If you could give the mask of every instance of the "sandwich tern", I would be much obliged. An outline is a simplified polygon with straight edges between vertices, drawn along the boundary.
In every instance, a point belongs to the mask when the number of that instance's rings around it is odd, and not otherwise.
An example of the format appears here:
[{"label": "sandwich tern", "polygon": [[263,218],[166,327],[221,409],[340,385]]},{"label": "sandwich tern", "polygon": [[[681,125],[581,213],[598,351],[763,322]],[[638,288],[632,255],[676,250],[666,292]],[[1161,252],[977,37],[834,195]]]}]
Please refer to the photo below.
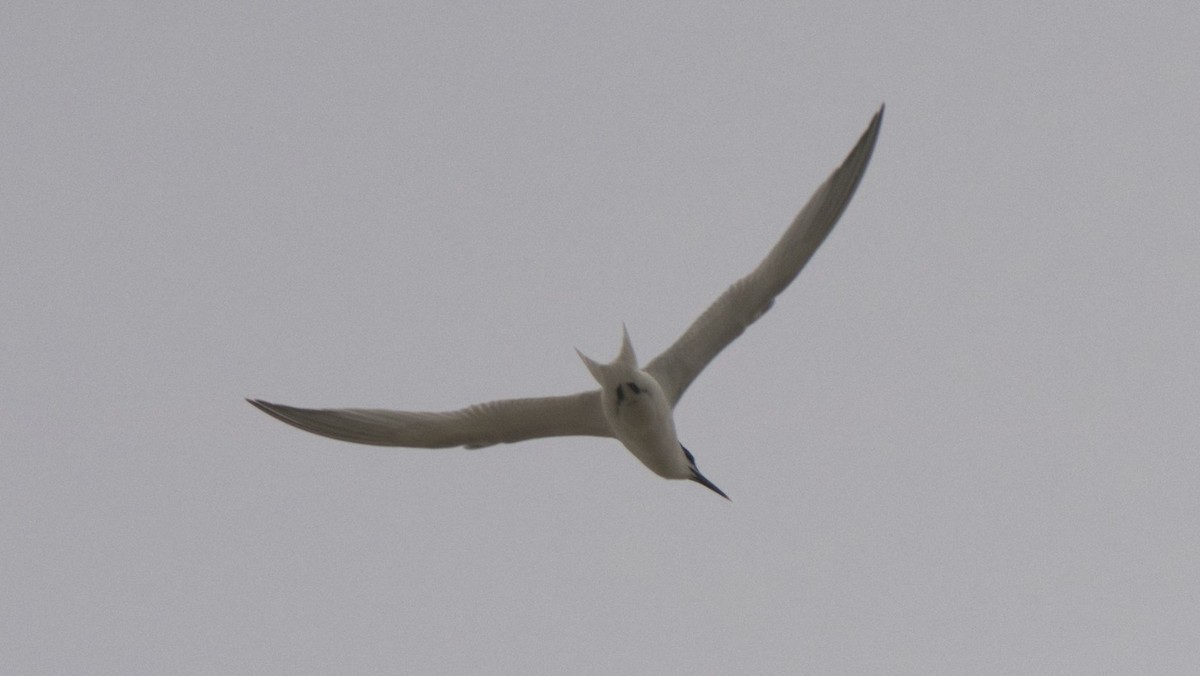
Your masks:
[{"label": "sandwich tern", "polygon": [[601,388],[570,395],[500,400],[478,404],[454,411],[416,412],[375,409],[305,409],[250,399],[246,401],[281,421],[311,433],[345,441],[371,445],[426,448],[466,447],[470,449],[537,438],[574,435],[617,438],[641,463],[663,478],[695,481],[729,500],[728,496],[699,472],[692,454],[678,440],[672,412],[687,388],[710,361],[772,306],[774,299],[794,280],[839,219],[864,175],[878,136],[884,109],[882,105],[848,156],[811,197],[778,242],[753,272],[734,283],[666,350],[640,369],[627,331],[623,329],[622,347],[615,360],[603,365],[576,351]]}]

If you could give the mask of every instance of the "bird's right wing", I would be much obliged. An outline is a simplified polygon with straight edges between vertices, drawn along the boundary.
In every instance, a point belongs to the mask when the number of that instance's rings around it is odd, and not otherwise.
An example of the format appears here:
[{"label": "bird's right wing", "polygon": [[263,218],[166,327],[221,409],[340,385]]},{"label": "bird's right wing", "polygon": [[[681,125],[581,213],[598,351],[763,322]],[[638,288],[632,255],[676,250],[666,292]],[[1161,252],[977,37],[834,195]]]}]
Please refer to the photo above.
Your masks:
[{"label": "bird's right wing", "polygon": [[601,408],[599,390],[564,396],[501,400],[478,404],[460,410],[441,412],[412,412],[375,409],[307,409],[275,404],[253,399],[247,401],[278,420],[312,433],[344,441],[371,445],[428,448],[466,447],[475,448],[536,438],[560,436],[613,436]]},{"label": "bird's right wing", "polygon": [[865,172],[879,133],[883,112],[882,106],[845,160],[816,191],[778,242],[755,270],[732,285],[699,317],[675,343],[648,364],[645,369],[657,380],[674,407],[688,386],[716,355],[770,308],[775,297],[785,289],[800,272],[841,216]]}]

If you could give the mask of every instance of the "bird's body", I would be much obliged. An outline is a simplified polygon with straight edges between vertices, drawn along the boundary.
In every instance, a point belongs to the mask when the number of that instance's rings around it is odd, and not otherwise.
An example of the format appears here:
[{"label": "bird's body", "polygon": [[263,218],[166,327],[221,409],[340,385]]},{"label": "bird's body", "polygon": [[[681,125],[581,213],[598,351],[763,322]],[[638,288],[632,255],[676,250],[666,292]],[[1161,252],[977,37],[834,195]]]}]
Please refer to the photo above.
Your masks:
[{"label": "bird's body", "polygon": [[601,407],[605,418],[614,436],[636,457],[653,472],[667,479],[690,479],[690,469],[676,433],[673,417],[673,408],[656,379],[638,367],[627,331],[623,335],[622,349],[616,360],[608,364],[598,364],[580,353],[578,354],[601,387]]},{"label": "bird's body", "polygon": [[309,432],[341,440],[364,444],[425,448],[465,447],[473,448],[543,437],[578,435],[616,438],[651,471],[667,479],[690,479],[728,497],[700,473],[690,452],[678,440],[672,411],[691,382],[715,356],[772,306],[773,300],[796,277],[840,217],[865,172],[879,132],[883,111],[882,106],[847,158],[818,189],[758,268],[729,287],[669,348],[642,368],[638,364],[628,333],[624,332],[621,351],[615,360],[605,365],[579,355],[601,388],[573,395],[492,401],[449,412],[415,412],[374,409],[302,409],[252,399],[248,401],[273,417]]}]

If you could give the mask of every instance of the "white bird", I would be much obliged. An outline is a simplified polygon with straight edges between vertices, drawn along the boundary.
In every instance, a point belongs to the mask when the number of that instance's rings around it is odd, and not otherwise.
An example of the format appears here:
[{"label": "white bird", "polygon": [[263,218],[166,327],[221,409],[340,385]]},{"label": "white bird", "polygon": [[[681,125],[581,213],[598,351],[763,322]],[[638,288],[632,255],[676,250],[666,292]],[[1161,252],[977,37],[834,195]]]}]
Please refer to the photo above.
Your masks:
[{"label": "white bird", "polygon": [[753,272],[734,283],[665,351],[640,369],[626,330],[619,355],[609,364],[600,364],[577,352],[601,388],[571,395],[500,400],[444,412],[415,412],[374,409],[302,409],[248,398],[249,403],[277,419],[304,430],[335,439],[370,445],[428,448],[464,447],[472,449],[536,438],[577,435],[616,438],[641,462],[660,477],[695,481],[728,499],[725,493],[701,474],[691,453],[678,440],[672,411],[696,376],[723,349],[772,306],[773,300],[800,272],[841,216],[866,170],[878,135],[884,110],[882,105],[841,166],[819,187],[778,242]]}]

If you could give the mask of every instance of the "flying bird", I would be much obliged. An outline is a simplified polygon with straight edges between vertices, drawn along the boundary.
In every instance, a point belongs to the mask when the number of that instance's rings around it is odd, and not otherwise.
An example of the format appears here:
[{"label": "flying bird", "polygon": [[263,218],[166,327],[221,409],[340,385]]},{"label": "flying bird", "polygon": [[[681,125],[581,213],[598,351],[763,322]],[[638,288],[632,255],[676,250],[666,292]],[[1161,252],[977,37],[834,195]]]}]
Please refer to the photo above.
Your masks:
[{"label": "flying bird", "polygon": [[465,447],[471,449],[537,438],[575,435],[616,438],[651,471],[664,478],[695,481],[729,500],[728,496],[700,472],[692,454],[679,441],[672,413],[687,388],[711,360],[772,306],[774,299],[793,281],[838,221],[864,175],[879,133],[884,109],[882,105],[845,160],[817,190],[757,268],[731,286],[666,350],[641,368],[626,329],[618,356],[610,363],[599,363],[576,351],[600,388],[565,396],[498,400],[445,412],[416,412],[375,409],[305,409],[248,398],[248,402],[277,419],[311,433],[349,442],[383,446],[427,448]]}]

